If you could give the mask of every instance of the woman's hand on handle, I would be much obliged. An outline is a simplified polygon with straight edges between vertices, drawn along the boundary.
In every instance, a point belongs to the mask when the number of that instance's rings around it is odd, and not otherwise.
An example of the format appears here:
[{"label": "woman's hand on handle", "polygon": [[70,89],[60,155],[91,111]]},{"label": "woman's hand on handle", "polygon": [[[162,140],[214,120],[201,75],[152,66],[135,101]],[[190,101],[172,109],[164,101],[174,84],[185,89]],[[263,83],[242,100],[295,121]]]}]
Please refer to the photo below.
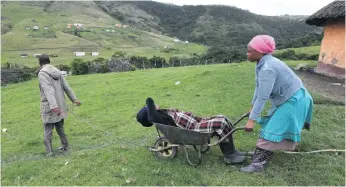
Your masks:
[{"label": "woman's hand on handle", "polygon": [[246,124],[245,127],[245,129],[243,129],[247,132],[249,132],[253,131],[254,126],[255,122],[256,121],[252,120],[249,119]]}]

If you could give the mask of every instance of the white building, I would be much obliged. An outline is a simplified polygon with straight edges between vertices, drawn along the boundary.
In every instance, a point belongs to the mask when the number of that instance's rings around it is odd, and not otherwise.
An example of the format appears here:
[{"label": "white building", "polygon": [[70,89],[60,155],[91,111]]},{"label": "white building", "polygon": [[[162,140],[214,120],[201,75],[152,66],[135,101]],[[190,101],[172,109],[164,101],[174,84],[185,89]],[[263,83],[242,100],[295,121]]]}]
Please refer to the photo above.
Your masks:
[{"label": "white building", "polygon": [[73,26],[78,27],[84,27],[84,24],[79,23],[75,23],[74,25],[73,23]]},{"label": "white building", "polygon": [[99,54],[99,52],[92,52],[92,56],[98,56]]},{"label": "white building", "polygon": [[40,54],[34,54],[34,57],[37,58],[42,55]]},{"label": "white building", "polygon": [[26,54],[21,54],[19,55],[23,58],[27,58],[29,56]]},{"label": "white building", "polygon": [[183,43],[187,44],[190,42],[186,41]]},{"label": "white building", "polygon": [[74,55],[77,56],[85,56],[85,52],[74,52]]},{"label": "white building", "polygon": [[38,30],[40,28],[38,26],[34,26],[33,29],[34,30]]},{"label": "white building", "polygon": [[178,43],[181,42],[179,39],[174,39],[174,42]]}]

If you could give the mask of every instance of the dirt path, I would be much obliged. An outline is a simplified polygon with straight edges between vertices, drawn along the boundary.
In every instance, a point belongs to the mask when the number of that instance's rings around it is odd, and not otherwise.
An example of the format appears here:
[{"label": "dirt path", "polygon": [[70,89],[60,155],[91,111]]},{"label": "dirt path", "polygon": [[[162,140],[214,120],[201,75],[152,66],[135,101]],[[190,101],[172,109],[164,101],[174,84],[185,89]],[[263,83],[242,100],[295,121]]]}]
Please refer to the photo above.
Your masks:
[{"label": "dirt path", "polygon": [[304,71],[295,71],[297,75],[301,78],[306,88],[312,92],[314,92],[319,94],[325,97],[335,100],[345,102],[345,82],[346,81],[333,78],[318,75],[310,72]]}]

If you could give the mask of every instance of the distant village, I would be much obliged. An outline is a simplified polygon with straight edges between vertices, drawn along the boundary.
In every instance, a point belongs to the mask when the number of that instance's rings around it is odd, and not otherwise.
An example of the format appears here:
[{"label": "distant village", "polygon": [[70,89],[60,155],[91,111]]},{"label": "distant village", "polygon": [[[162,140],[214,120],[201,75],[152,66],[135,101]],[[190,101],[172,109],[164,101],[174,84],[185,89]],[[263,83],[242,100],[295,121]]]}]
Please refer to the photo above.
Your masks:
[{"label": "distant village", "polygon": [[[86,29],[82,23],[70,23],[66,25],[67,30],[68,29],[72,29],[74,27],[79,30]],[[85,56],[88,54],[90,54],[92,56],[98,56],[100,53],[97,51],[89,53],[84,52],[80,51],[76,51],[75,53],[74,51],[74,56],[81,57],[81,56]],[[25,30],[31,30],[36,31],[40,30],[40,27],[37,25],[33,25],[35,26],[25,26]],[[122,24],[115,24],[115,27],[118,28],[122,28],[124,29],[131,28],[130,25]],[[174,39],[173,42],[178,43],[182,43],[187,44],[190,42],[186,41],[183,41],[178,39]],[[29,55],[25,53],[23,53],[19,55],[23,58],[28,58],[29,56]],[[113,29],[106,29],[103,31],[108,32],[117,32]],[[33,54],[34,59],[35,58],[38,58],[41,54]],[[43,30],[48,30],[51,29],[47,26],[43,26]],[[48,56],[53,57],[57,57],[57,55],[55,54],[51,54]],[[170,48],[169,44],[168,46],[164,46],[163,48]],[[136,30],[136,27],[134,27],[133,30]]]}]

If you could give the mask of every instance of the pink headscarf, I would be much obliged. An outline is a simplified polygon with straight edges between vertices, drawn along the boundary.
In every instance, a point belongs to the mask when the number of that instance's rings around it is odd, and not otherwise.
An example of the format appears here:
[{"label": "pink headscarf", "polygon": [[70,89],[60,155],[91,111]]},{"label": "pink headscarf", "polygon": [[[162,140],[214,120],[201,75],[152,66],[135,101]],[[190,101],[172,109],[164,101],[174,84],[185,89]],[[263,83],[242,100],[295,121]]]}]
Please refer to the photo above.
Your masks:
[{"label": "pink headscarf", "polygon": [[275,48],[275,42],[274,38],[268,35],[257,35],[250,41],[248,45],[252,48],[258,52],[262,53],[263,54],[270,54],[274,52]]}]

